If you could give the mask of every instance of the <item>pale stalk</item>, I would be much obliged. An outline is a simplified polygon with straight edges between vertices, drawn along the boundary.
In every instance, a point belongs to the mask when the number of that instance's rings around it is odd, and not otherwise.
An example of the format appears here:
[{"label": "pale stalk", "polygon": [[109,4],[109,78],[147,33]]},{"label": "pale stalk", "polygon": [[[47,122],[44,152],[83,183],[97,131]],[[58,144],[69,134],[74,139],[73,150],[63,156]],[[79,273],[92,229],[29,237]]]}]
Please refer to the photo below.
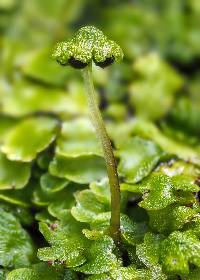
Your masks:
[{"label": "pale stalk", "polygon": [[92,63],[91,63],[82,70],[83,74],[84,82],[85,85],[87,98],[89,106],[90,115],[92,123],[101,142],[105,159],[108,176],[110,188],[111,196],[111,212],[110,229],[110,233],[116,245],[119,245],[120,241],[120,189],[116,163],[111,142],[107,133],[105,125],[98,106],[97,97],[94,88],[92,74]]}]

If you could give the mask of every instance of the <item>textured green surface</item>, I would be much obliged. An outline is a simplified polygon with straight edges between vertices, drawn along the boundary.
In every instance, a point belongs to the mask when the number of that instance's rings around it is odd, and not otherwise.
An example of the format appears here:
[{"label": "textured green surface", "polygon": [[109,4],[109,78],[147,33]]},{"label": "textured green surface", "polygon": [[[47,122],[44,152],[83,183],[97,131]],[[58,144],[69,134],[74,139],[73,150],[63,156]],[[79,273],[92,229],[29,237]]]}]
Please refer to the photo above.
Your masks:
[{"label": "textured green surface", "polygon": [[54,59],[55,59],[62,65],[68,64],[68,59],[73,58],[80,62],[88,64],[93,59],[96,63],[103,62],[108,58],[114,58],[114,60],[119,61],[123,58],[123,53],[121,49],[115,42],[110,40],[104,35],[102,31],[93,26],[87,26],[78,30],[74,37],[70,40],[65,42],[58,43],[55,48],[52,55]]},{"label": "textured green surface", "polygon": [[[199,28],[200,24],[200,6],[198,0],[141,1],[37,0],[33,1],[1,0],[0,5],[0,149],[0,207],[1,219],[0,226],[1,280],[38,280],[42,279],[69,280],[87,279],[108,280],[200,280],[199,258],[200,222],[199,214],[200,156],[199,132],[200,114],[200,76],[199,72],[200,46]],[[121,199],[121,222],[122,242],[119,253],[109,236],[110,210],[110,192],[101,150],[88,117],[88,108],[85,96],[81,73],[70,67],[61,67],[52,57],[52,50],[58,41],[55,57],[62,63],[82,67],[93,61],[93,77],[99,105],[114,148],[120,177]],[[122,58],[122,51],[114,41],[122,47],[124,55],[122,63],[111,63]],[[33,253],[32,247],[39,249],[38,257]],[[40,233],[38,227],[39,221],[42,225]],[[103,66],[112,65],[103,69],[97,66]]]},{"label": "textured green surface", "polygon": [[113,252],[114,247],[114,243],[112,239],[108,236],[104,236],[103,238],[99,240],[94,242],[91,246],[87,256],[87,263],[82,265],[81,267],[76,269],[78,271],[82,272],[86,274],[97,274],[106,272],[118,266],[119,264],[117,258]]},{"label": "textured green surface", "polygon": [[40,263],[34,265],[30,268],[23,268],[14,270],[10,273],[8,275],[7,279],[10,280],[38,280],[43,279],[56,280],[60,280],[65,279],[74,280],[78,278],[72,278],[73,276],[70,278],[67,278],[67,273],[69,276],[71,275],[66,272],[65,272],[63,268],[57,267],[51,267],[46,264]]},{"label": "textured green surface", "polygon": [[[184,225],[191,221],[195,216],[197,212],[196,211],[196,210],[189,207],[183,206],[171,205],[167,207],[166,207],[162,210],[157,211],[157,210],[153,211],[149,211],[149,215],[150,221],[149,221],[151,228],[155,231],[164,233],[168,233],[173,231],[176,230],[182,229]],[[169,216],[170,214],[170,219],[168,218]]]},{"label": "textured green surface", "polygon": [[12,214],[7,212],[0,208],[0,249],[1,247],[0,256],[0,265],[8,268],[12,267],[16,267],[29,266],[33,258],[33,248],[31,239],[26,231],[23,229],[18,221]]},{"label": "textured green surface", "polygon": [[199,240],[195,237],[195,235],[185,232],[174,232],[164,241],[163,242],[161,248],[161,261],[162,259],[164,269],[168,272],[172,272],[176,273],[187,274],[189,273],[189,263],[194,265],[198,267],[200,266],[200,244]]},{"label": "textured green surface", "polygon": [[58,229],[54,231],[47,226],[46,224],[42,223],[40,223],[40,230],[52,247],[48,247],[39,249],[38,254],[38,258],[44,261],[50,261],[48,260],[57,261],[55,260],[63,261],[67,267],[74,267],[78,266],[82,264],[86,261],[86,259],[84,255],[84,251],[86,250],[86,240],[84,240],[83,236],[77,233],[77,234],[73,233],[73,235],[67,234],[63,228],[63,231]]}]

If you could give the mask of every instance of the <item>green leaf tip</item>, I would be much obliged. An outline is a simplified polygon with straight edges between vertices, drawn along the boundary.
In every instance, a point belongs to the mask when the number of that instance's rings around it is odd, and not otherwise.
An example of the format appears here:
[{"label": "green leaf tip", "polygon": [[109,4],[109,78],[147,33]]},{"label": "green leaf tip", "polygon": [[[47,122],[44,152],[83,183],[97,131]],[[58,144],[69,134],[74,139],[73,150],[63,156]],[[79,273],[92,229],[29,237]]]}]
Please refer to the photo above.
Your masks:
[{"label": "green leaf tip", "polygon": [[96,65],[103,68],[110,65],[115,61],[118,62],[122,60],[123,56],[123,52],[119,45],[114,42],[115,41],[110,40],[104,35],[102,31],[93,26],[86,26],[79,29],[71,40],[66,41],[57,43],[53,51],[52,56],[59,63],[62,65],[70,65],[75,68],[81,69],[85,67],[93,60]]}]

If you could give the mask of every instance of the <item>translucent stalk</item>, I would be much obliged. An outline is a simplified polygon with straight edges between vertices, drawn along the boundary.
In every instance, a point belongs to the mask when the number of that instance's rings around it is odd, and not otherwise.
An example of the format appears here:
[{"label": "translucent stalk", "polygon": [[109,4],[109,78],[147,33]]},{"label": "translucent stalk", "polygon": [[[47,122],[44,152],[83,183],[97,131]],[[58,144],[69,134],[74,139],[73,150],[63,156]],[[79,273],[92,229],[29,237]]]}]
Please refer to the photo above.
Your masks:
[{"label": "translucent stalk", "polygon": [[111,212],[110,229],[110,233],[116,245],[118,246],[120,242],[120,189],[116,163],[112,147],[111,142],[108,136],[105,125],[98,106],[97,97],[95,93],[92,76],[92,63],[91,63],[82,70],[86,90],[87,98],[89,106],[90,115],[92,123],[101,142],[105,159],[110,186],[111,198]]}]

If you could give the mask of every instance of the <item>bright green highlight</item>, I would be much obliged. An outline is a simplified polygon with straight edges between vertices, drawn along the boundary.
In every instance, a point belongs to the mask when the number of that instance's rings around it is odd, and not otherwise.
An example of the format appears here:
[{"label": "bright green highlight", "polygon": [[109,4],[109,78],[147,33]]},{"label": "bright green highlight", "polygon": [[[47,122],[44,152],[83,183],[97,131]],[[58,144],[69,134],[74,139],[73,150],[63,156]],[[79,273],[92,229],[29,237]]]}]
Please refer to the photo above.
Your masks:
[{"label": "bright green highlight", "polygon": [[68,64],[68,60],[72,57],[77,60],[87,64],[93,60],[97,62],[102,62],[109,58],[113,58],[117,62],[121,61],[123,57],[123,53],[120,47],[115,42],[110,40],[104,35],[102,31],[93,26],[87,26],[78,30],[74,37],[70,40],[58,43],[55,48],[52,55],[60,64],[64,65]]}]

